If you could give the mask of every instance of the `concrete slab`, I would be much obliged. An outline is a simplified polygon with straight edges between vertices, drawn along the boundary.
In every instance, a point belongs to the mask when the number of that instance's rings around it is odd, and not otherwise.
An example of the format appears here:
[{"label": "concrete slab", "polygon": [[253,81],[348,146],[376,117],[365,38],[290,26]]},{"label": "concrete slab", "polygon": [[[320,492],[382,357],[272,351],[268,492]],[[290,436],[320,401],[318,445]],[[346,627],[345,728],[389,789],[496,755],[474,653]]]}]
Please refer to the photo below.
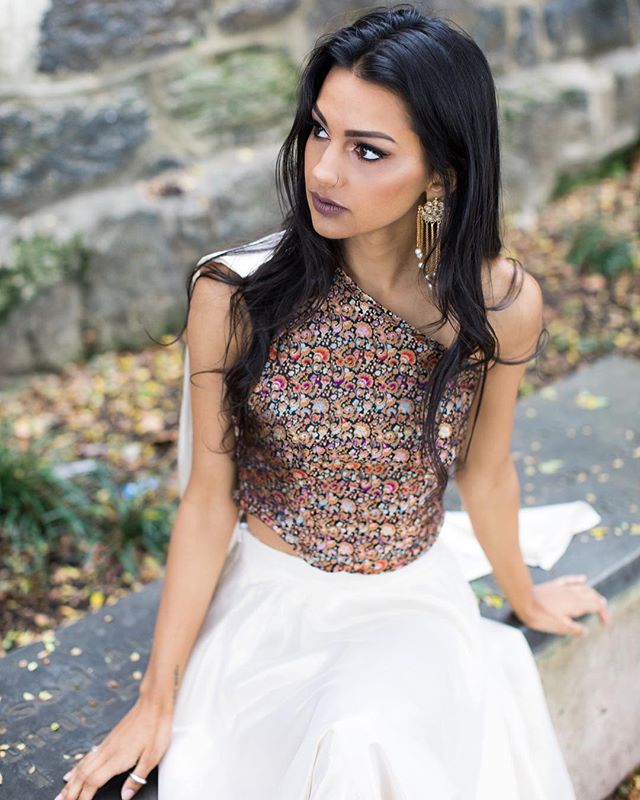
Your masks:
[{"label": "concrete slab", "polygon": [[[116,603],[56,631],[55,651],[48,653],[40,642],[16,649],[0,660],[0,742],[8,745],[0,764],[3,781],[0,794],[9,800],[52,800],[64,786],[62,777],[75,762],[75,756],[87,752],[104,738],[137,699],[140,678],[135,673],[145,674],[162,582],[156,582],[121,599]],[[96,800],[119,800],[121,787],[126,777],[125,773],[111,781],[95,795]],[[141,800],[155,800],[157,770],[153,770],[152,781],[135,796]],[[52,696],[47,701],[38,697],[44,690]]]}]

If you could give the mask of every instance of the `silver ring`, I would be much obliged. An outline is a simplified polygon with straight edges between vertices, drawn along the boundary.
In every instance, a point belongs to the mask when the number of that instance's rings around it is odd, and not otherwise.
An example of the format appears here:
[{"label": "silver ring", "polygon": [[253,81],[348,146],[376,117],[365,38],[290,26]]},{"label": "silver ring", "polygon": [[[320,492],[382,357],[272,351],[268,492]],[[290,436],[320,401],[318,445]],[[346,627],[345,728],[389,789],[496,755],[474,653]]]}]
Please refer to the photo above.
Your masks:
[{"label": "silver ring", "polygon": [[132,779],[140,784],[144,785],[147,784],[147,780],[138,776],[133,772],[130,772],[129,775]]}]

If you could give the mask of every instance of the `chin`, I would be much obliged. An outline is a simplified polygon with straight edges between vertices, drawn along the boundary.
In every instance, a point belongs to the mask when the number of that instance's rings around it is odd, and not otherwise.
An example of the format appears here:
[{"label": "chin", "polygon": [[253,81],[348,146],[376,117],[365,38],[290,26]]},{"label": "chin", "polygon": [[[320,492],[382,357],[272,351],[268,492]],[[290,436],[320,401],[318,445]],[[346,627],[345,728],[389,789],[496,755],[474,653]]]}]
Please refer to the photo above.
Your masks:
[{"label": "chin", "polygon": [[312,222],[315,232],[327,239],[344,239],[349,234],[339,231],[339,226],[332,224],[323,225],[322,222],[325,221],[321,219],[319,225],[316,219],[312,218]]}]

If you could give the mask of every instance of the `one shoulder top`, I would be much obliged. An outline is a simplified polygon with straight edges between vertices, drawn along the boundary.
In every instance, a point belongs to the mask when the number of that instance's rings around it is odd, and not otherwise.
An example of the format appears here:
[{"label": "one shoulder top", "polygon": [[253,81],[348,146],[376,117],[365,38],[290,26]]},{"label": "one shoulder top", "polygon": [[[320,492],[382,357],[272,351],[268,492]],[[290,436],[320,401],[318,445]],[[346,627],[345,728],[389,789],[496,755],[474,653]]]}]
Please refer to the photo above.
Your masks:
[{"label": "one shoulder top", "polygon": [[[429,373],[447,348],[366,294],[350,276],[338,268],[332,287],[311,320],[288,325],[272,342],[263,371],[249,398],[249,434],[247,444],[236,452],[238,482],[233,497],[239,508],[257,516],[292,546],[295,553],[321,570],[375,573],[396,569],[410,562],[434,544],[442,524],[444,487],[436,488],[433,464],[422,463],[418,453],[422,430],[418,415],[420,400]],[[480,372],[469,368],[458,374],[441,401],[436,422],[439,456],[449,474],[463,438]],[[215,259],[235,269],[236,253]]]}]

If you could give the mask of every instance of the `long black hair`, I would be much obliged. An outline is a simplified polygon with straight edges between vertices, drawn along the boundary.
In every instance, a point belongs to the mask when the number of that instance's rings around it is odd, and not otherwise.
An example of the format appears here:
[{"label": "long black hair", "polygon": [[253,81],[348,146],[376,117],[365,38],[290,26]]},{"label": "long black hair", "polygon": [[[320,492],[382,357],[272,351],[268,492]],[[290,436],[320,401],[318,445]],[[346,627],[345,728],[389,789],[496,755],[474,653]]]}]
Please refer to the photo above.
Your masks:
[{"label": "long black hair", "polygon": [[[436,422],[439,407],[464,370],[479,370],[480,403],[489,362],[522,363],[539,354],[541,347],[524,360],[504,362],[497,354],[498,341],[488,319],[481,281],[483,261],[496,259],[501,252],[501,185],[497,97],[488,61],[480,48],[466,32],[450,20],[421,13],[412,3],[402,3],[387,7],[378,6],[336,31],[322,34],[307,57],[300,74],[294,120],[276,160],[276,184],[283,221],[281,234],[270,256],[246,278],[220,268],[214,260],[220,255],[255,251],[264,247],[264,240],[228,249],[198,263],[199,275],[236,285],[230,308],[232,330],[237,330],[247,312],[251,323],[249,335],[240,334],[241,350],[238,360],[224,371],[227,399],[238,444],[247,433],[247,401],[265,365],[272,339],[294,320],[302,322],[314,313],[331,287],[337,266],[343,266],[341,241],[322,237],[313,227],[305,190],[304,155],[312,106],[331,67],[349,68],[357,77],[391,91],[406,104],[413,129],[423,144],[426,164],[443,179],[445,216],[441,227],[440,256],[432,298],[443,318],[437,324],[453,321],[458,335],[430,372],[421,409],[422,435],[421,455],[431,454],[437,480],[446,482],[449,474],[438,457]],[[513,257],[514,272],[508,292],[494,310],[507,306],[524,271]],[[190,304],[196,267],[188,277],[187,293]],[[459,455],[454,466],[458,468],[463,459]]]}]

